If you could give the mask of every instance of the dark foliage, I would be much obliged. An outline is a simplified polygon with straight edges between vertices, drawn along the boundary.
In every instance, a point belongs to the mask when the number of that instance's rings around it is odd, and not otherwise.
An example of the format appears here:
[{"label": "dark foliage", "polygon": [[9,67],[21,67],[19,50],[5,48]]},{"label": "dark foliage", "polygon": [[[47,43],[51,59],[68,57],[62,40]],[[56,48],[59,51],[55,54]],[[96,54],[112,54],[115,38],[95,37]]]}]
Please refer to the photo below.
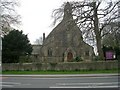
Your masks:
[{"label": "dark foliage", "polygon": [[28,39],[27,35],[23,34],[23,32],[21,31],[15,30],[11,30],[13,31],[9,32],[9,34],[5,35],[3,39],[2,38],[3,42],[2,47],[3,47],[2,56],[2,63],[18,63],[19,61],[19,57],[22,56],[30,55],[32,51],[32,47]]}]

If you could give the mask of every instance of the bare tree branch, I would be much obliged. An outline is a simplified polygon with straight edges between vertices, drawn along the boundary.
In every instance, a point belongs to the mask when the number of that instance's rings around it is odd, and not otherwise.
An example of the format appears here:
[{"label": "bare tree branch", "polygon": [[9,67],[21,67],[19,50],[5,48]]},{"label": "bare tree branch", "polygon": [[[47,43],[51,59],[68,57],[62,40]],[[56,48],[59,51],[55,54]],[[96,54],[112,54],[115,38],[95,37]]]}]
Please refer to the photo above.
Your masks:
[{"label": "bare tree branch", "polygon": [[[106,2],[106,3],[107,4],[103,3],[108,6],[104,7],[106,6],[101,7],[100,5],[102,5],[102,2],[86,2],[82,1],[84,2],[71,2],[72,8],[73,13],[72,13],[74,17],[76,17],[75,19],[76,23],[79,27],[83,33],[84,38],[88,39],[89,40],[96,40],[92,42],[96,42],[96,43],[98,50],[99,48],[98,53],[101,53],[102,51],[102,43],[101,45],[102,38],[103,36],[108,34],[108,33],[116,31],[115,29],[111,30],[105,30],[105,28],[113,22],[117,21],[117,18],[119,18],[118,14],[118,10],[117,6],[120,2],[120,1],[116,1],[115,3],[111,1],[110,2]],[[59,14],[60,16],[62,15],[60,14]],[[57,20],[57,18],[54,19]]]},{"label": "bare tree branch", "polygon": [[0,26],[1,26],[3,31],[5,30],[3,29],[7,27],[10,28],[11,26],[11,24],[16,24],[16,25],[20,24],[21,20],[20,22],[20,15],[18,15],[15,9],[16,6],[19,6],[19,2],[18,4],[17,0],[1,0],[1,5],[0,3],[1,7],[0,5],[1,13],[0,12],[1,16],[0,14],[1,17],[1,21]]}]

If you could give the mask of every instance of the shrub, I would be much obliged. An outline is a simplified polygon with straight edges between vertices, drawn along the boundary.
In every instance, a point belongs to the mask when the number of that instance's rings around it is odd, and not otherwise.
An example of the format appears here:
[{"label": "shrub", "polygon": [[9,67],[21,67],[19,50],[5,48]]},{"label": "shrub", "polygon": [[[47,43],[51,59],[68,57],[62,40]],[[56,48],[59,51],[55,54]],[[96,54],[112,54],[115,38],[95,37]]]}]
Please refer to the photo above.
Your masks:
[{"label": "shrub", "polygon": [[82,58],[77,56],[75,59],[76,62],[83,61]]},{"label": "shrub", "polygon": [[93,60],[95,61],[99,61],[103,59],[99,56],[95,56]]}]

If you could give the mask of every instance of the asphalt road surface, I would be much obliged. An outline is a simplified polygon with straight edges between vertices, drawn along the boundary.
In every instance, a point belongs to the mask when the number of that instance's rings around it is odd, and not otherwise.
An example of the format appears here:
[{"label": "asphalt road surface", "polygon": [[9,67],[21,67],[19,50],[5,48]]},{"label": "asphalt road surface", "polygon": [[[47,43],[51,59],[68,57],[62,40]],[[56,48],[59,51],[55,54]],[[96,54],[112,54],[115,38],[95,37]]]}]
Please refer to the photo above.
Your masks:
[{"label": "asphalt road surface", "polygon": [[0,82],[2,86],[2,88],[118,88],[118,76],[116,75],[107,75],[109,76],[105,75],[107,76],[79,76],[63,77],[64,76],[60,77],[42,77],[36,76],[38,77],[26,76],[21,76],[17,77],[9,76],[3,76],[2,78],[2,82]]}]

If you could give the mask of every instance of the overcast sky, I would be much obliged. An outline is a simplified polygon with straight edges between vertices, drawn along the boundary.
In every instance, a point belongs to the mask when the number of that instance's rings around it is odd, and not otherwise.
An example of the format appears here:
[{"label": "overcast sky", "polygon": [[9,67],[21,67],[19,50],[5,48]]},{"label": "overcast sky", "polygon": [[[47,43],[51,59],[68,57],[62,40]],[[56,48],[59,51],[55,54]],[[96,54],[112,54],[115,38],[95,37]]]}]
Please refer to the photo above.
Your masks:
[{"label": "overcast sky", "polygon": [[19,28],[21,31],[22,29],[25,34],[28,34],[28,37],[30,40],[32,44],[36,39],[38,39],[40,36],[41,38],[44,32],[46,34],[46,36],[51,32],[54,27],[51,27],[52,21],[53,23],[53,18],[51,17],[52,13],[53,10],[59,8],[64,2],[71,1],[84,1],[82,0],[19,0],[21,5],[17,10],[18,10],[18,14],[22,15],[21,16],[22,24]]},{"label": "overcast sky", "polygon": [[[24,33],[27,34],[28,34],[28,38],[30,39],[31,43],[32,43],[37,39],[43,35],[43,33],[46,33],[46,37],[50,32],[51,30],[52,32],[53,27],[51,27],[52,21],[53,23],[53,18],[51,18],[52,12],[55,9],[59,8],[63,3],[63,2],[68,1],[73,1],[71,0],[19,0],[21,4],[21,5],[18,10],[18,12],[21,16],[22,24],[20,27],[21,31],[22,29]],[[76,1],[82,1],[80,0],[73,0]]]}]

